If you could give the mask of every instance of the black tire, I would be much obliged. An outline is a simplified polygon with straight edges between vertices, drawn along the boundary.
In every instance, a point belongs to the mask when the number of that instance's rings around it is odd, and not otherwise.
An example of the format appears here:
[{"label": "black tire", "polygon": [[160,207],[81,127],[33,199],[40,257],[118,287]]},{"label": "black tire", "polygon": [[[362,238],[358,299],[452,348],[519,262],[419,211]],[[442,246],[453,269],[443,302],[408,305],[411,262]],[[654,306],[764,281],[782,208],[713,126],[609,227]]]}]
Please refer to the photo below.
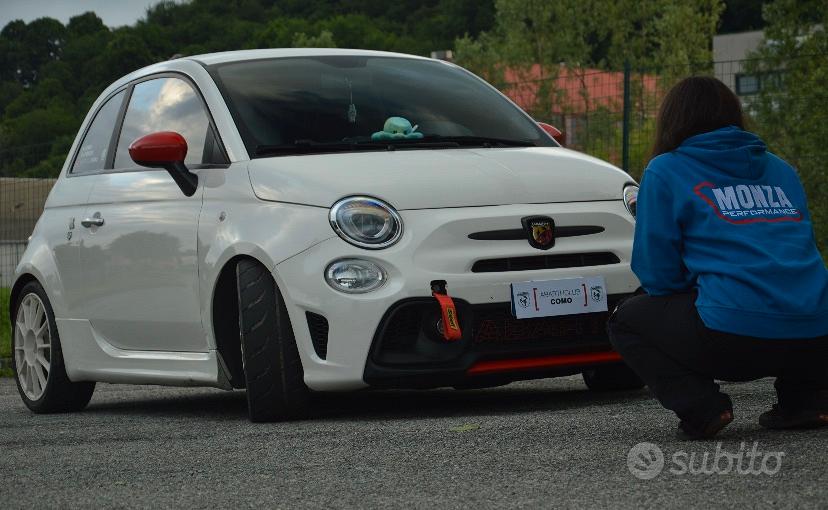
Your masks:
[{"label": "black tire", "polygon": [[[85,408],[92,397],[95,387],[95,382],[71,382],[66,373],[62,349],[52,307],[42,286],[36,280],[26,284],[21,291],[16,301],[12,315],[12,365],[15,379],[19,393],[25,405],[32,411],[39,414],[69,412],[79,411]],[[14,349],[17,328],[16,321],[20,306],[29,294],[35,294],[42,302],[48,325],[48,333],[51,346],[48,359],[49,365],[45,388],[41,396],[34,400],[27,396],[21,382],[21,376],[18,372],[18,354]]]},{"label": "black tire", "polygon": [[625,364],[615,364],[611,365],[599,366],[583,371],[583,377],[584,381],[588,388],[593,391],[607,392],[612,391],[629,391],[642,389],[645,385],[643,381]]},{"label": "black tire", "polygon": [[288,314],[282,297],[272,277],[265,267],[253,260],[242,260],[236,265],[242,356],[250,421],[265,422],[289,420],[305,417],[309,408],[310,392],[304,382],[302,366]]}]

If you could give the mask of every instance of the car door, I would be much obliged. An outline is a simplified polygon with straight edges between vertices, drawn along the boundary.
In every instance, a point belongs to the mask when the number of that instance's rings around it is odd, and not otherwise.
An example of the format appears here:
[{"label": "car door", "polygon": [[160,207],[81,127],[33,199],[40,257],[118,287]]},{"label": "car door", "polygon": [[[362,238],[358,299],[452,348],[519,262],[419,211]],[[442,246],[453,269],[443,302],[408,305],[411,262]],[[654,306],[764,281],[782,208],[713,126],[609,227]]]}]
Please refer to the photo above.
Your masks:
[{"label": "car door", "polygon": [[65,315],[58,318],[81,318],[80,310],[86,298],[85,294],[86,288],[79,252],[84,233],[80,223],[84,215],[94,175],[104,170],[113,132],[125,97],[125,91],[121,90],[108,97],[97,110],[85,131],[66,173],[59,178],[50,194],[39,225],[49,240],[60,281],[61,297]]},{"label": "car door", "polygon": [[203,100],[193,84],[183,77],[166,75],[138,82],[132,86],[112,159],[111,168],[96,176],[89,198],[83,225],[86,230],[80,251],[86,288],[83,314],[99,337],[117,348],[127,350],[184,351],[207,351],[207,342],[201,319],[198,284],[197,231],[202,199],[202,185],[191,198],[184,195],[166,171],[137,166],[130,158],[127,147],[136,139],[152,132],[173,131],[180,133],[189,145],[185,163],[196,174],[203,165],[213,163],[217,139]]}]

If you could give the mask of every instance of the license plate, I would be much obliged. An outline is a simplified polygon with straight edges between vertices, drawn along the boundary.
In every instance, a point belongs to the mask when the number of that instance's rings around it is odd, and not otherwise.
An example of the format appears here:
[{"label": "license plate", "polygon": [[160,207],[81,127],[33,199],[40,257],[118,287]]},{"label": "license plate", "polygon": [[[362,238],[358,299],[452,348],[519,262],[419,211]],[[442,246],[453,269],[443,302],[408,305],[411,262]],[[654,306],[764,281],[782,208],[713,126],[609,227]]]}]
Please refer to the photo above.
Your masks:
[{"label": "license plate", "polygon": [[579,314],[597,312],[604,312],[608,311],[606,286],[604,277],[579,277],[563,279],[523,282],[511,284],[512,299],[512,314],[519,319]]}]

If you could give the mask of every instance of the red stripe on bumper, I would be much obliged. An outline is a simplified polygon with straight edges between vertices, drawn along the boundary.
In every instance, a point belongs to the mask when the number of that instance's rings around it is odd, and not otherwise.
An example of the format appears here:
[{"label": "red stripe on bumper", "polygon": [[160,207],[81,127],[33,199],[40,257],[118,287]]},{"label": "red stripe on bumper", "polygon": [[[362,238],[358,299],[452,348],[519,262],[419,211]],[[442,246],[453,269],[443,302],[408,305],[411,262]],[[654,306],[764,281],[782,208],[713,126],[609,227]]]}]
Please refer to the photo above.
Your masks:
[{"label": "red stripe on bumper", "polygon": [[467,375],[475,375],[524,370],[594,364],[622,361],[621,355],[614,351],[589,353],[531,358],[483,361],[476,363],[467,371]]}]

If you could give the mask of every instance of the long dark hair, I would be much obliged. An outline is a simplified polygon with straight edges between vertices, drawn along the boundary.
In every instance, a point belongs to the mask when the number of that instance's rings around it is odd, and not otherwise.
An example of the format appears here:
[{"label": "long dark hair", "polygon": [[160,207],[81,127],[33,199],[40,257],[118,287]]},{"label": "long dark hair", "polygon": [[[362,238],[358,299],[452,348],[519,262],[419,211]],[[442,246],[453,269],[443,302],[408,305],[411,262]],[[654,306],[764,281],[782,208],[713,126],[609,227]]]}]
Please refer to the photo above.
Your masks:
[{"label": "long dark hair", "polygon": [[656,137],[652,157],[674,150],[689,137],[731,125],[744,129],[745,123],[741,104],[737,96],[723,83],[714,77],[702,76],[684,78],[672,88],[663,99],[657,118]]}]

